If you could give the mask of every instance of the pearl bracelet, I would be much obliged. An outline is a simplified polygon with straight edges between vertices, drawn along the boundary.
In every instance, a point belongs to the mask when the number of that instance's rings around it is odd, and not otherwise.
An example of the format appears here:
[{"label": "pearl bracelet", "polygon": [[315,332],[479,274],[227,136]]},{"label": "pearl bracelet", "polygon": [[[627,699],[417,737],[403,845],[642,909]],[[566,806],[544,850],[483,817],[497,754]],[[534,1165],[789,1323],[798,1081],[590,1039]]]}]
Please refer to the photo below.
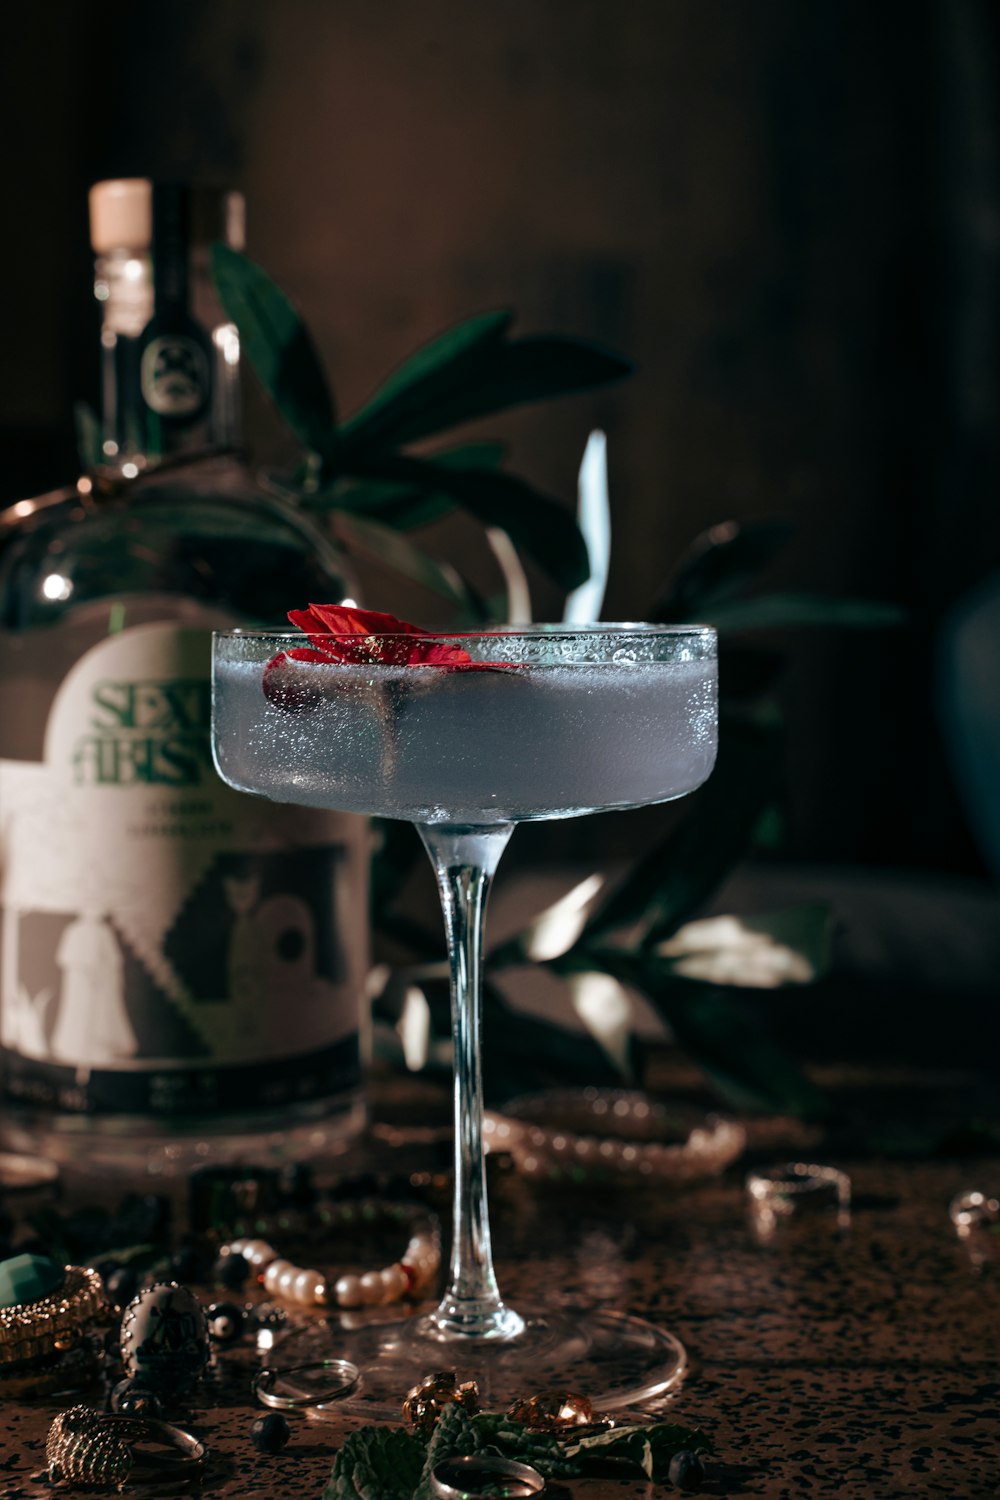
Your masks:
[{"label": "pearl bracelet", "polygon": [[587,1088],[581,1091],[556,1089],[510,1101],[499,1111],[486,1111],[482,1127],[487,1152],[509,1152],[519,1170],[529,1176],[578,1183],[592,1177],[604,1179],[656,1178],[684,1182],[716,1174],[741,1154],[745,1144],[745,1129],[737,1122],[710,1115],[706,1117],[665,1105],[638,1091]]},{"label": "pearl bracelet", "polygon": [[[314,1268],[302,1267],[280,1256],[279,1252],[264,1238],[247,1237],[235,1239],[222,1249],[222,1254],[240,1254],[246,1259],[267,1295],[305,1306],[336,1306],[345,1309],[380,1306],[421,1295],[440,1270],[441,1259],[440,1232],[436,1218],[423,1210],[413,1217],[400,1205],[381,1205],[367,1202],[356,1205],[345,1205],[340,1212],[327,1215],[328,1223],[354,1223],[358,1217],[369,1222],[381,1215],[395,1221],[410,1217],[411,1236],[402,1257],[386,1267],[361,1274],[345,1273],[335,1278]],[[263,1232],[265,1223],[257,1225]]]}]

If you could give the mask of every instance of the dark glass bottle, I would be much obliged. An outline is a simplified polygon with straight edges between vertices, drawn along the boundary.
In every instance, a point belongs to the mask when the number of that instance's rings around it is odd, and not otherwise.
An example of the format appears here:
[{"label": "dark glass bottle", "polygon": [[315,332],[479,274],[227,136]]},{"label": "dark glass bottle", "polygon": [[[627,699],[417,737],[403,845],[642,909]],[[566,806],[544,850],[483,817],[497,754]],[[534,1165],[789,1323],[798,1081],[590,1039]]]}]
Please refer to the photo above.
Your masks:
[{"label": "dark glass bottle", "polygon": [[132,1164],[140,1155],[162,1165],[338,1148],[363,1122],[359,1042],[361,997],[367,961],[367,828],[361,819],[286,807],[233,793],[216,777],[209,749],[210,630],[235,624],[281,626],[290,606],[351,595],[341,554],[302,512],[260,489],[238,455],[238,335],[214,302],[206,263],[210,237],[241,243],[241,199],[136,181],[98,184],[90,196],[96,294],[102,307],[103,410],[95,466],[68,489],[19,502],[0,514],[0,1042],[3,1052],[4,1129],[8,1143],[61,1157]]}]

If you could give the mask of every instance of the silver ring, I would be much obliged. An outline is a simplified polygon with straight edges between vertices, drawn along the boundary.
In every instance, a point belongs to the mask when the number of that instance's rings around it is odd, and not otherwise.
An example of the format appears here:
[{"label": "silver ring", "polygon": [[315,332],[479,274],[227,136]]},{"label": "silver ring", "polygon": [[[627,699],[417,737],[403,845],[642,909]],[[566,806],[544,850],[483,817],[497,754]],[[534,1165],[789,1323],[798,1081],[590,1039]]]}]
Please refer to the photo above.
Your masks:
[{"label": "silver ring", "polygon": [[[84,1406],[77,1406],[58,1415],[51,1424],[46,1442],[46,1460],[49,1480],[54,1484],[123,1485],[134,1470],[141,1468],[144,1482],[173,1479],[201,1466],[208,1455],[205,1444],[184,1429],[155,1419],[99,1412]],[[134,1447],[135,1442],[156,1445],[157,1452],[148,1453]]]},{"label": "silver ring", "polygon": [[546,1482],[541,1473],[530,1465],[497,1457],[476,1454],[443,1459],[433,1469],[430,1476],[432,1492],[442,1500],[475,1500],[484,1493],[506,1500],[526,1500],[543,1492]]},{"label": "silver ring", "polygon": [[[322,1407],[326,1403],[343,1398],[354,1389],[360,1378],[359,1368],[349,1361],[341,1359],[329,1359],[293,1366],[285,1370],[266,1366],[256,1374],[252,1382],[252,1393],[261,1404],[278,1410],[291,1410]],[[339,1381],[326,1389],[312,1391],[292,1382],[290,1377],[318,1372],[340,1376]],[[285,1394],[275,1389],[279,1382],[291,1386],[291,1394]]]},{"label": "silver ring", "polygon": [[816,1196],[832,1195],[841,1209],[849,1209],[851,1196],[851,1182],[847,1174],[833,1167],[811,1163],[793,1162],[760,1171],[752,1171],[746,1175],[746,1188],[751,1198],[758,1203],[765,1204],[778,1213],[791,1213],[797,1204]]}]

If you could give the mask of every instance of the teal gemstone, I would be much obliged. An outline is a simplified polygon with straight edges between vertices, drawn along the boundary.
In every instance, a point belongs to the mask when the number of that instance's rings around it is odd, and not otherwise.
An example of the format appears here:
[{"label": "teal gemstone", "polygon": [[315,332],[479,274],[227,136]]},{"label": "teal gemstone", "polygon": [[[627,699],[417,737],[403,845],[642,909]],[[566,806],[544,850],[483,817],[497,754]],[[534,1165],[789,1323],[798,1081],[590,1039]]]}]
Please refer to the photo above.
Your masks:
[{"label": "teal gemstone", "polygon": [[64,1284],[65,1276],[63,1268],[49,1258],[33,1254],[24,1253],[0,1262],[0,1307],[9,1307],[23,1303],[29,1303],[50,1295]]}]

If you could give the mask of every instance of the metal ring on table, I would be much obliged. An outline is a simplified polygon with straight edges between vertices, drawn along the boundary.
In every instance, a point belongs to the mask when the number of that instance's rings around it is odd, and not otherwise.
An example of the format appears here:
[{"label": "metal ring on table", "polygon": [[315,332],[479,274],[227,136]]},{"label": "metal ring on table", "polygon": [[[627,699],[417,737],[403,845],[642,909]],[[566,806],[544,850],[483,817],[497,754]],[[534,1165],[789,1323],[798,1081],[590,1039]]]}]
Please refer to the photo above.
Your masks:
[{"label": "metal ring on table", "polygon": [[[252,1382],[252,1393],[261,1404],[279,1410],[295,1410],[319,1407],[348,1395],[357,1385],[361,1374],[358,1367],[349,1361],[342,1359],[327,1359],[298,1365],[282,1370],[275,1367],[266,1367],[257,1372]],[[341,1377],[339,1382],[328,1389],[312,1392],[300,1389],[295,1394],[285,1395],[273,1389],[279,1381],[286,1382],[293,1376],[312,1372],[333,1373]]]},{"label": "metal ring on table", "polygon": [[851,1218],[851,1180],[847,1174],[832,1166],[803,1162],[789,1162],[766,1169],[758,1169],[747,1174],[745,1183],[757,1235],[765,1240],[771,1238],[780,1222],[798,1214],[827,1212],[838,1228],[848,1228]]},{"label": "metal ring on table", "polygon": [[499,1496],[504,1500],[526,1500],[543,1492],[546,1482],[541,1473],[530,1465],[498,1457],[474,1454],[445,1459],[436,1464],[430,1475],[431,1489],[440,1500],[474,1500],[481,1495]]},{"label": "metal ring on table", "polygon": [[[49,1481],[54,1484],[114,1485],[120,1488],[133,1472],[145,1482],[192,1478],[207,1457],[206,1444],[182,1428],[155,1419],[101,1412],[79,1405],[58,1415],[51,1424],[46,1443],[46,1458]],[[132,1445],[138,1442],[157,1445],[156,1453],[146,1453]]]}]

